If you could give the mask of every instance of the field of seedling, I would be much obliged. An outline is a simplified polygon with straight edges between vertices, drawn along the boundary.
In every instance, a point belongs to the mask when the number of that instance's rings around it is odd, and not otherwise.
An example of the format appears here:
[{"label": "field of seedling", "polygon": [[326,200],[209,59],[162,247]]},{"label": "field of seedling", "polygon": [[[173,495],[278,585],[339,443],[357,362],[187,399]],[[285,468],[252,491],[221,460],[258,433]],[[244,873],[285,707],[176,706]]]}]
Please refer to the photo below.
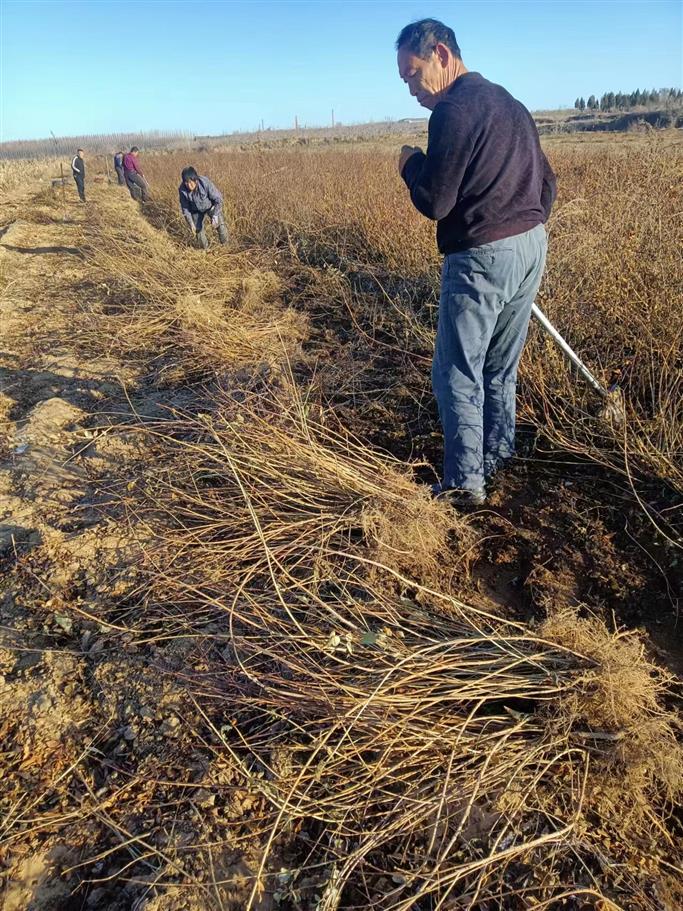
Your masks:
[{"label": "field of seedling", "polygon": [[[152,197],[141,207],[93,161],[86,205],[79,204],[73,186],[51,187],[60,163],[5,166],[0,251],[0,606],[0,854],[4,911],[409,911],[521,911],[525,909],[673,911],[683,904],[681,697],[683,496],[683,137],[675,130],[638,135],[557,137],[545,144],[560,190],[549,225],[549,262],[538,303],[606,387],[617,385],[625,419],[616,422],[547,336],[533,325],[520,370],[518,459],[496,477],[486,507],[463,514],[428,495],[439,469],[441,441],[429,377],[441,271],[432,226],[413,209],[397,172],[395,142],[140,154]],[[197,250],[177,209],[180,170],[191,163],[223,191],[231,244]]]}]

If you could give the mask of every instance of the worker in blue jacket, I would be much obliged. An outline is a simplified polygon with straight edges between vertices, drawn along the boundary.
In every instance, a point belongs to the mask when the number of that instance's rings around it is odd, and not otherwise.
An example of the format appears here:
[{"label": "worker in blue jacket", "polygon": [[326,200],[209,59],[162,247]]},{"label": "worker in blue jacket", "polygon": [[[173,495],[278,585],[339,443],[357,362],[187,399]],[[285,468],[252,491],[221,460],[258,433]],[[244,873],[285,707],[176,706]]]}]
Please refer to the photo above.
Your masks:
[{"label": "worker in blue jacket", "polygon": [[205,231],[205,219],[208,217],[217,233],[220,244],[226,244],[228,240],[228,231],[225,223],[222,209],[223,201],[221,193],[208,177],[199,175],[194,167],[189,166],[182,170],[182,181],[179,187],[179,201],[182,214],[192,231],[196,235],[199,246],[203,249],[208,249],[208,241]]},{"label": "worker in blue jacket", "polygon": [[114,156],[114,165],[115,171],[117,175],[119,185],[125,185],[124,166],[123,167],[124,151],[118,151]]}]

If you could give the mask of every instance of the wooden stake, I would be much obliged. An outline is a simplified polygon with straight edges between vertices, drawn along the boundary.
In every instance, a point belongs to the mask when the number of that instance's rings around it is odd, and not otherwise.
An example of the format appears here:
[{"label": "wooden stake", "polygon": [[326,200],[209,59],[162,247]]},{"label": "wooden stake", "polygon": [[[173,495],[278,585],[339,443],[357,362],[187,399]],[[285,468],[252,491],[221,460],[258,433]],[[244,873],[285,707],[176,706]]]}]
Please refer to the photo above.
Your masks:
[{"label": "wooden stake", "polygon": [[65,181],[63,170],[63,165],[60,161],[60,170],[62,190],[63,212],[63,219],[66,223],[67,218],[66,211]]}]

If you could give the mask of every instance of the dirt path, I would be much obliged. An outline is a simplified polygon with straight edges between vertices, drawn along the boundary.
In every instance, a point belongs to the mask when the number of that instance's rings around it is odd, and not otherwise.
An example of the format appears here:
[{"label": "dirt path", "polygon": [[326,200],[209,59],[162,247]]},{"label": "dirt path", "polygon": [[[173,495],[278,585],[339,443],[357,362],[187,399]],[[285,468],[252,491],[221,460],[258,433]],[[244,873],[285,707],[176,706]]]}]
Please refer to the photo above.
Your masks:
[{"label": "dirt path", "polygon": [[[100,339],[106,340],[107,285],[96,282],[81,249],[88,239],[86,208],[69,199],[64,221],[60,201],[43,192],[34,203],[15,206],[0,238],[0,323],[3,327],[0,355],[0,603],[0,738],[2,745],[3,789],[0,852],[3,911],[91,908],[194,908],[191,898],[144,899],[145,887],[107,882],[108,860],[90,866],[90,875],[103,881],[81,885],[78,864],[128,839],[106,810],[114,800],[130,820],[149,806],[149,789],[140,770],[162,765],[167,777],[204,778],[206,758],[178,746],[180,697],[153,668],[173,664],[175,646],[138,648],[117,624],[104,619],[114,610],[121,610],[135,584],[141,533],[132,531],[130,518],[108,504],[126,463],[140,456],[136,437],[126,434],[125,424],[140,407],[152,414],[163,397],[146,383],[145,371],[96,348],[85,328],[100,320]],[[89,206],[110,222],[128,224],[139,234],[153,233],[128,195],[97,183],[89,189]],[[193,840],[193,825],[178,823],[177,839]],[[165,861],[147,862],[151,884]],[[141,850],[128,848],[131,859]]]},{"label": "dirt path", "polygon": [[[0,458],[0,556],[3,571],[0,709],[9,775],[5,775],[6,808],[3,858],[6,868],[4,909],[60,907],[70,890],[54,876],[62,863],[74,860],[72,849],[66,847],[60,856],[28,852],[25,839],[11,847],[28,802],[29,810],[87,744],[79,734],[88,716],[99,715],[101,694],[93,679],[95,656],[102,649],[94,629],[76,635],[72,618],[59,609],[80,589],[79,601],[84,612],[97,594],[101,566],[118,564],[123,546],[120,535],[111,532],[93,510],[94,488],[84,464],[83,449],[88,440],[87,424],[112,394],[121,364],[87,359],[69,336],[75,315],[73,290],[85,276],[81,249],[85,210],[70,201],[66,222],[59,220],[49,204],[16,206],[16,218],[4,227],[0,248],[2,351],[0,355],[0,413],[4,422]],[[91,682],[87,688],[75,685],[86,677]],[[56,757],[52,769],[47,756]]]}]

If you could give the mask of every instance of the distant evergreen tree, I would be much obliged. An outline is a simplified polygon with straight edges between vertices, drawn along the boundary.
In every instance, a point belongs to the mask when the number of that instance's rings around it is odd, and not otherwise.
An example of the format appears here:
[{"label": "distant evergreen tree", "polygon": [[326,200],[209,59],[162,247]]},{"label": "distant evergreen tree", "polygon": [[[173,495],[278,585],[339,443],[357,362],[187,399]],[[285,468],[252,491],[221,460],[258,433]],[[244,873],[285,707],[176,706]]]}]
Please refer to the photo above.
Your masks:
[{"label": "distant evergreen tree", "polygon": [[641,107],[650,107],[665,105],[670,109],[678,109],[683,101],[683,89],[672,87],[658,89],[642,90],[638,88],[630,92],[606,92],[598,99],[592,93],[586,101],[582,96],[577,97],[574,103],[575,109],[582,111],[587,109],[591,111],[600,110],[604,112],[636,110]]}]

